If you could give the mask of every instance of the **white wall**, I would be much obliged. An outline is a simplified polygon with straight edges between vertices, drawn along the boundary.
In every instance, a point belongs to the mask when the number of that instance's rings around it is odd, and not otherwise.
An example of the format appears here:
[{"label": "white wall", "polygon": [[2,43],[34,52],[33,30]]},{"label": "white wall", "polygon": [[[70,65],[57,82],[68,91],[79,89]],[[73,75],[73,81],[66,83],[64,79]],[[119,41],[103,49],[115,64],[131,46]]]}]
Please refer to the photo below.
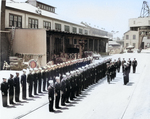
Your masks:
[{"label": "white wall", "polygon": [[70,32],[72,32],[72,27],[76,27],[77,29],[77,33],[79,33],[79,28],[83,29],[83,33],[84,35],[84,30],[87,30],[89,34],[89,29],[83,26],[84,27],[76,25],[68,22],[68,23],[63,21],[52,19],[54,18],[49,18],[39,15],[35,15],[24,12],[22,12],[18,10],[19,11],[14,10],[6,9],[6,17],[5,15],[6,20],[5,27],[8,28],[9,28],[9,14],[13,14],[22,16],[22,28],[28,28],[28,22],[29,20],[27,19],[31,18],[38,19],[38,28],[43,28],[43,21],[46,21],[51,22],[51,29],[54,30],[55,30],[55,23],[57,23],[61,24],[61,31],[64,31],[64,25],[66,25],[70,26]]},{"label": "white wall", "polygon": [[[139,38],[138,31],[130,31],[124,34],[124,46],[126,49],[126,43],[130,44],[128,45],[133,45],[133,43],[135,43],[135,47],[137,50],[138,46],[138,42]],[[126,39],[126,35],[129,35],[129,39]],[[136,39],[133,39],[133,35],[136,35]]]},{"label": "white wall", "polygon": [[150,17],[145,17],[147,18],[135,18],[129,19],[129,27],[133,27],[144,26],[150,26]]}]

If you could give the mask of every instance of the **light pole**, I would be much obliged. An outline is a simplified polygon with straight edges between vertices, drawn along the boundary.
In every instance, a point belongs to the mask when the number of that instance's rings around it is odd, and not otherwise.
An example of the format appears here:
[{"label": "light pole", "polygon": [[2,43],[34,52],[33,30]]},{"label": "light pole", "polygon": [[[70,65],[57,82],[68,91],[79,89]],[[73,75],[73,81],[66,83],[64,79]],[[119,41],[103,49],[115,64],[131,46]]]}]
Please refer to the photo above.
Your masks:
[{"label": "light pole", "polygon": [[[116,31],[112,30],[111,33],[112,31],[113,35],[117,33],[119,33],[119,31]],[[113,39],[115,37],[112,37],[112,41]]]}]

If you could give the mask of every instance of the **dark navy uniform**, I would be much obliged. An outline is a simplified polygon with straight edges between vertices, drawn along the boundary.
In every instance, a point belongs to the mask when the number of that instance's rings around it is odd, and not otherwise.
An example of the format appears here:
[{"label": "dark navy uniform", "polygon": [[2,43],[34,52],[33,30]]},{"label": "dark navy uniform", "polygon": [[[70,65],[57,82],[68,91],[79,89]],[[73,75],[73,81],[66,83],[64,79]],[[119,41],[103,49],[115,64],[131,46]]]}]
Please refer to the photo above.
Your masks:
[{"label": "dark navy uniform", "polygon": [[66,77],[67,76],[63,75],[63,79],[61,81],[61,89],[62,93],[61,100],[61,105],[64,106],[65,106],[66,92]]},{"label": "dark navy uniform", "polygon": [[22,99],[26,99],[26,74],[25,73],[21,76],[21,80],[22,90]]},{"label": "dark navy uniform", "polygon": [[60,95],[60,78],[58,77],[56,77],[55,88],[55,97],[56,95],[55,100],[55,108],[57,109],[61,108],[59,107]]},{"label": "dark navy uniform", "polygon": [[20,85],[19,74],[17,72],[17,75],[14,79],[15,93],[15,101],[18,102],[19,102],[20,92]]},{"label": "dark navy uniform", "polygon": [[121,62],[120,58],[118,58],[117,65],[117,71],[120,72]]},{"label": "dark navy uniform", "polygon": [[50,112],[54,112],[56,110],[53,109],[54,97],[54,88],[52,83],[54,82],[52,81],[49,86],[48,88],[48,92],[49,106],[49,110]]},{"label": "dark navy uniform", "polygon": [[[3,107],[7,107],[8,106],[7,103],[7,99],[8,87],[8,83],[5,81],[3,81],[1,84],[1,89],[2,97],[2,101]],[[6,79],[3,78],[3,80],[6,80]]]},{"label": "dark navy uniform", "polygon": [[135,73],[136,72],[137,60],[136,61],[134,57],[134,60],[132,62],[133,69],[133,73]]},{"label": "dark navy uniform", "polygon": [[29,88],[29,97],[33,97],[32,92],[33,83],[34,77],[32,73],[30,72],[27,77],[27,80]]},{"label": "dark navy uniform", "polygon": [[13,75],[11,75],[11,76],[8,80],[9,94],[9,102],[10,104],[14,104],[13,100],[14,94],[14,82]]},{"label": "dark navy uniform", "polygon": [[42,78],[41,69],[39,69],[38,76],[38,93],[42,93],[41,90]]},{"label": "dark navy uniform", "polygon": [[34,95],[37,95],[37,85],[38,77],[38,73],[34,73],[34,81],[33,79],[34,85]]}]

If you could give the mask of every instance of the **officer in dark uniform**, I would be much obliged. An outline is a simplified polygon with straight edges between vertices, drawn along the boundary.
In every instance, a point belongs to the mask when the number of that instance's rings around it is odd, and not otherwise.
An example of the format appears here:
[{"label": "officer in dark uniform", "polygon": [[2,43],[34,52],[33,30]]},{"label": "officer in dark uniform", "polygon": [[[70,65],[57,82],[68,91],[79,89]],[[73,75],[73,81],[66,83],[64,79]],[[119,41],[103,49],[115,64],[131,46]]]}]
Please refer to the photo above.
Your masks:
[{"label": "officer in dark uniform", "polygon": [[2,99],[3,107],[7,107],[8,106],[7,103],[7,99],[8,87],[8,83],[6,82],[6,78],[3,78],[3,82],[1,83],[1,87]]},{"label": "officer in dark uniform", "polygon": [[35,68],[34,75],[34,81],[33,79],[34,85],[34,95],[38,95],[37,92],[37,86],[38,76],[38,72],[37,68]]},{"label": "officer in dark uniform", "polygon": [[122,64],[122,73],[124,70],[124,63],[126,63],[125,59],[123,57]]},{"label": "officer in dark uniform", "polygon": [[50,84],[48,88],[48,92],[49,106],[49,111],[51,112],[55,112],[54,108],[53,110],[54,97],[54,85],[53,80],[50,80],[49,83]]},{"label": "officer in dark uniform", "polygon": [[133,69],[133,73],[137,72],[136,71],[137,63],[137,61],[135,57],[134,60],[132,62]]},{"label": "officer in dark uniform", "polygon": [[38,77],[38,93],[42,93],[41,90],[42,78],[41,70],[43,69],[39,68]]},{"label": "officer in dark uniform", "polygon": [[127,63],[124,63],[124,71],[123,69],[124,73],[123,71],[124,84],[125,86],[127,84],[129,80],[128,77],[129,73],[128,75],[129,71],[128,73],[128,68]]},{"label": "officer in dark uniform", "polygon": [[21,79],[22,91],[22,99],[26,99],[26,72],[27,71],[23,70],[23,75],[21,75]]},{"label": "officer in dark uniform", "polygon": [[63,75],[63,79],[61,81],[61,95],[62,93],[61,98],[61,105],[64,106],[65,106],[66,92],[66,75]]},{"label": "officer in dark uniform", "polygon": [[60,109],[59,105],[60,97],[60,78],[58,77],[56,77],[55,88],[55,107],[56,109]]},{"label": "officer in dark uniform", "polygon": [[32,90],[33,84],[34,76],[32,72],[32,69],[28,70],[30,71],[27,77],[27,81],[29,88],[29,94],[28,92],[29,96],[30,97],[34,97],[32,94]]},{"label": "officer in dark uniform", "polygon": [[47,79],[46,73],[46,69],[47,68],[43,67],[42,77],[43,81],[43,91],[47,91],[45,90],[46,86],[46,77]]},{"label": "officer in dark uniform", "polygon": [[74,97],[73,93],[74,95],[74,72],[72,71],[69,73],[71,74],[70,81],[70,100],[74,100],[73,97]]},{"label": "officer in dark uniform", "polygon": [[131,66],[131,62],[130,57],[128,61],[129,65],[129,74],[130,72]]},{"label": "officer in dark uniform", "polygon": [[117,68],[118,74],[120,72],[121,62],[120,58],[118,58],[117,64]]},{"label": "officer in dark uniform", "polygon": [[70,73],[68,71],[66,74],[66,98],[65,102],[67,103],[71,103],[69,102],[70,94]]},{"label": "officer in dark uniform", "polygon": [[14,75],[10,74],[10,78],[8,80],[9,94],[9,103],[12,104],[16,104],[13,102],[14,92],[14,81],[13,76]]},{"label": "officer in dark uniform", "polygon": [[16,76],[14,79],[15,93],[15,100],[16,102],[20,102],[19,98],[20,94],[20,86],[19,73],[17,71]]},{"label": "officer in dark uniform", "polygon": [[107,69],[106,73],[107,77],[107,81],[110,85],[110,66],[108,62],[107,64]]}]

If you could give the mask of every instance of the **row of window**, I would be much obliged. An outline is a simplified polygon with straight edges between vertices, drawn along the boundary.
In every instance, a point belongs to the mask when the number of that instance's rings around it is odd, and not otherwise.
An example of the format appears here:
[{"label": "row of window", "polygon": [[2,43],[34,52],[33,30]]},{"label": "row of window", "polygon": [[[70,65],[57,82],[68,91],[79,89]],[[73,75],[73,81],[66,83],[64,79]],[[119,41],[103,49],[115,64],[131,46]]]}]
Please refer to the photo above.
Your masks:
[{"label": "row of window", "polygon": [[39,3],[37,3],[37,7],[39,7],[41,9],[55,13],[55,8],[54,7],[50,7],[50,6]]},{"label": "row of window", "polygon": [[[133,35],[132,39],[133,37],[134,41],[136,39],[136,35]],[[129,35],[126,35],[126,40],[130,39],[129,38]]]},{"label": "row of window", "polygon": [[[9,27],[15,26],[14,27],[22,28],[22,17],[20,16],[10,14],[9,19]],[[37,29],[38,27],[38,20],[37,19],[29,18],[28,27],[29,28],[33,28]],[[51,22],[43,21],[43,28],[50,29],[51,29]],[[55,23],[55,30],[57,30],[61,31],[61,24]],[[64,27],[64,31],[69,32],[70,32],[70,26],[65,25]],[[73,27],[72,30],[73,33],[77,33],[77,28],[75,27]],[[82,34],[83,34],[83,29],[79,28],[79,33]],[[84,34],[88,35],[88,31],[86,30],[85,29]]]}]

